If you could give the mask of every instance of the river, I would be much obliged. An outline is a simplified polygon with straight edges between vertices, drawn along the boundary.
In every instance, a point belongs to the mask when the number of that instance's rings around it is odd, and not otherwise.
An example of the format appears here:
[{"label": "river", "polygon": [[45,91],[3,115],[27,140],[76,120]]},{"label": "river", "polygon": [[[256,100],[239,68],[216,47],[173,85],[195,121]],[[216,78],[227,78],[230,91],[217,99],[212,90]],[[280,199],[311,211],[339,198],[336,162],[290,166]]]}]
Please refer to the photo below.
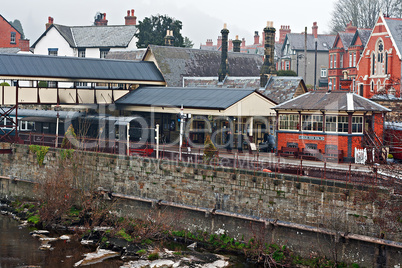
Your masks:
[{"label": "river", "polygon": [[[39,250],[41,243],[38,238],[36,238],[30,235],[30,231],[28,227],[20,227],[18,222],[8,216],[0,215],[0,268],[32,267],[53,268],[73,268],[75,263],[83,259],[83,254],[95,251],[93,247],[84,246],[77,242],[56,241],[51,243],[53,250],[47,251]],[[120,267],[123,263],[123,261],[116,259],[111,260],[105,260],[104,262],[92,265],[85,266],[85,267],[102,268],[109,268]]]}]

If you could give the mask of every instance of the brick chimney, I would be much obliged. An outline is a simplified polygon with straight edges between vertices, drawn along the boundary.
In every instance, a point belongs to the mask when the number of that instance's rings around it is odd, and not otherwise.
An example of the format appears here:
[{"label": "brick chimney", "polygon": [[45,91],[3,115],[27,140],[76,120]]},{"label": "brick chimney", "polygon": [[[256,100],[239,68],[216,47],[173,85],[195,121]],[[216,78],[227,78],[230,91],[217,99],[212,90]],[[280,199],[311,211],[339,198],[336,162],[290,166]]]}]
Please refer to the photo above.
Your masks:
[{"label": "brick chimney", "polygon": [[125,25],[136,25],[136,21],[137,17],[135,16],[134,15],[134,9],[131,9],[131,16],[130,14],[130,10],[127,10],[127,16],[125,18]]},{"label": "brick chimney", "polygon": [[20,51],[29,52],[30,50],[30,40],[28,39],[20,39],[19,42],[19,48],[22,50]]},{"label": "brick chimney", "polygon": [[236,39],[232,41],[233,45],[233,52],[240,52],[241,50],[240,48],[242,41],[238,39],[238,35],[236,35]]},{"label": "brick chimney", "polygon": [[53,23],[54,19],[53,18],[49,16],[48,19],[48,23],[46,23],[46,31]]},{"label": "brick chimney", "polygon": [[347,25],[345,29],[345,32],[348,33],[355,33],[357,31],[357,27],[352,25],[352,21],[350,21]]},{"label": "brick chimney", "polygon": [[218,72],[218,78],[219,82],[222,82],[229,73],[228,56],[228,37],[229,31],[226,26],[226,24],[224,24],[224,28],[221,31],[222,36],[221,40],[222,42],[221,63]]},{"label": "brick chimney", "polygon": [[221,51],[222,41],[222,36],[219,36],[217,40],[217,49]]},{"label": "brick chimney", "polygon": [[165,41],[165,46],[174,46],[175,37],[173,35],[173,30],[167,30],[167,33],[164,39]]},{"label": "brick chimney", "polygon": [[266,85],[270,76],[275,75],[276,71],[274,60],[275,37],[275,34],[276,30],[273,26],[273,22],[268,20],[267,25],[267,27],[263,29],[265,34],[264,47],[264,62],[261,68],[260,73],[260,87],[264,89]]},{"label": "brick chimney", "polygon": [[258,31],[255,31],[254,40],[254,45],[256,45],[260,43],[259,38],[259,36]]},{"label": "brick chimney", "polygon": [[228,51],[233,51],[233,42],[231,38],[228,43]]},{"label": "brick chimney", "polygon": [[213,44],[212,39],[207,39],[206,44],[206,46],[213,46]]},{"label": "brick chimney", "polygon": [[317,22],[313,22],[312,31],[312,32],[314,36],[314,38],[317,38],[318,36],[318,29]]},{"label": "brick chimney", "polygon": [[106,13],[97,13],[95,17],[95,20],[94,25],[97,26],[107,26],[108,22],[108,20],[106,20]]},{"label": "brick chimney", "polygon": [[291,32],[290,26],[288,26],[282,25],[279,31],[279,43],[284,43],[285,38],[288,33],[292,33]]},{"label": "brick chimney", "polygon": [[241,47],[241,48],[245,48],[246,46],[246,42],[245,38],[242,38]]}]

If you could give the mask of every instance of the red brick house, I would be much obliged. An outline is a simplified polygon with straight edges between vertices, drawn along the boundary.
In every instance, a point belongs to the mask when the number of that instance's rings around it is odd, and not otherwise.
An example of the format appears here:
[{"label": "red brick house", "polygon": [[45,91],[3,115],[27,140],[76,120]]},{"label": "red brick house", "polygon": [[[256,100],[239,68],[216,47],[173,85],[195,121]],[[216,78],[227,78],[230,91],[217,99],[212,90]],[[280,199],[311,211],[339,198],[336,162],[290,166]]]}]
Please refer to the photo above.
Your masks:
[{"label": "red brick house", "polygon": [[363,52],[357,67],[357,86],[360,94],[367,98],[372,98],[376,95],[384,95],[396,97],[400,97],[401,66],[402,62],[401,51],[402,53],[402,19],[398,18],[388,18],[380,14]]},{"label": "red brick house", "polygon": [[[339,32],[336,37],[333,45],[329,52],[329,57],[328,84],[331,85],[333,90],[341,89],[346,90],[351,90],[355,84],[357,72],[357,63],[359,62],[360,56],[368,40],[371,33],[371,29],[359,29],[350,23],[349,23],[343,32]],[[345,73],[347,74],[347,78],[345,79]],[[347,80],[349,81],[341,81],[343,80]]]},{"label": "red brick house", "polygon": [[311,91],[293,99],[273,107],[277,114],[277,124],[276,128],[277,148],[288,147],[293,147],[298,148],[300,152],[305,148],[321,150],[323,154],[329,150],[341,150],[342,156],[345,162],[354,162],[354,152],[355,148],[359,149],[366,148],[376,148],[375,144],[367,144],[367,135],[376,136],[382,143],[384,134],[384,126],[385,114],[390,110],[374,102],[354,93],[342,91]]},{"label": "red brick house", "polygon": [[29,40],[23,39],[22,38],[22,34],[15,28],[1,15],[0,16],[0,48],[19,48],[24,51],[29,51]]}]

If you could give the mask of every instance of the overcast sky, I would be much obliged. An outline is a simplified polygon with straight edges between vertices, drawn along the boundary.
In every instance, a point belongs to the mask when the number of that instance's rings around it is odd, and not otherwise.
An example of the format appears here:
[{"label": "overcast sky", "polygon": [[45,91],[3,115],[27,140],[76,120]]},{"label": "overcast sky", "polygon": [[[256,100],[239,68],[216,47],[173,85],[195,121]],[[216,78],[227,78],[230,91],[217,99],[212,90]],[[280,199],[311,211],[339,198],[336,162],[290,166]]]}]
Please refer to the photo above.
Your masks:
[{"label": "overcast sky", "polygon": [[49,16],[54,17],[54,23],[70,26],[79,25],[92,25],[96,12],[106,13],[109,25],[123,25],[127,10],[134,9],[138,21],[148,16],[160,14],[170,16],[182,21],[183,25],[182,35],[190,38],[194,44],[194,48],[199,48],[200,43],[205,43],[206,39],[212,39],[216,45],[216,40],[225,22],[230,32],[229,38],[234,39],[237,34],[240,39],[244,37],[248,45],[253,43],[254,31],[259,31],[260,35],[267,21],[273,21],[277,32],[281,25],[289,25],[292,31],[298,33],[304,31],[304,27],[308,27],[309,34],[314,21],[318,21],[318,33],[328,33],[330,28],[329,22],[335,0],[215,0],[95,0],[1,0],[0,14],[10,21],[17,19],[21,21],[26,36],[33,44],[44,31]]}]

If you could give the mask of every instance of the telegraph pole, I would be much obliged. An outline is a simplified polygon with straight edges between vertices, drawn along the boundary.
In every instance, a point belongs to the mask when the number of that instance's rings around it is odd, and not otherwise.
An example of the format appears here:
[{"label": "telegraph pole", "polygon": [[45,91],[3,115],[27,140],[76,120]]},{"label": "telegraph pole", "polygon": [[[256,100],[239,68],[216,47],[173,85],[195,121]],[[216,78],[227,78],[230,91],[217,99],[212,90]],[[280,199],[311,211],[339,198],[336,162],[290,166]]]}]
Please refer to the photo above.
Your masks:
[{"label": "telegraph pole", "polygon": [[304,65],[305,65],[304,68],[304,82],[307,83],[307,27],[305,27],[305,38],[304,55],[304,62],[305,60]]},{"label": "telegraph pole", "polygon": [[184,120],[183,105],[181,105],[180,118],[180,134],[179,151],[179,159],[181,162],[182,158],[182,153],[183,137]]}]

